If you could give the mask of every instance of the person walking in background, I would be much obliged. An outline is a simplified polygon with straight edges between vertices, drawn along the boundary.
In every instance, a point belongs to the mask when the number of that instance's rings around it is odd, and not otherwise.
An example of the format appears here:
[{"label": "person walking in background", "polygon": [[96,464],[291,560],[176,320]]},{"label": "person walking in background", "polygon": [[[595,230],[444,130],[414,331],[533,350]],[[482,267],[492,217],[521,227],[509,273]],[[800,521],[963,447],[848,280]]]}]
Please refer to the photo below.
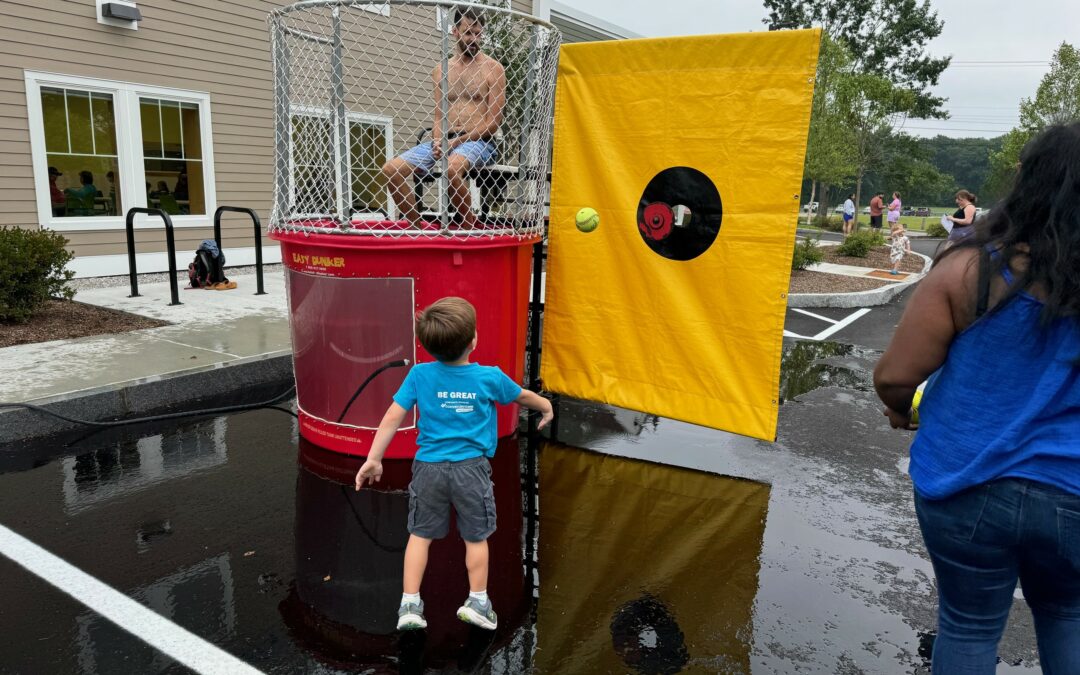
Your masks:
[{"label": "person walking in background", "polygon": [[950,246],[967,238],[973,233],[977,199],[974,194],[966,190],[961,190],[956,193],[955,200],[958,207],[955,213],[947,218],[953,223],[953,227],[949,234],[946,245]]},{"label": "person walking in background", "polygon": [[879,192],[874,195],[869,204],[870,222],[870,227],[879,230],[882,228],[882,215],[884,210],[883,193]]},{"label": "person walking in background", "polygon": [[[996,652],[1012,606],[1017,579],[1032,611],[1043,673],[1080,674],[1080,274],[1080,123],[1051,127],[1024,147],[1016,184],[1000,206],[975,224],[974,234],[945,250],[912,296],[890,344],[874,370],[874,384],[893,428],[919,429],[909,452],[916,514],[936,576],[939,600],[938,634],[932,657],[933,674],[995,674]],[[914,424],[911,403],[918,386],[929,377]]]},{"label": "person walking in background", "polygon": [[898,223],[899,223],[902,205],[900,198],[900,193],[894,192],[892,195],[893,198],[888,207],[887,220],[890,226],[890,230]]},{"label": "person walking in background", "polygon": [[853,193],[848,196],[843,205],[843,233],[845,237],[849,236],[852,233],[854,225],[854,219],[856,207],[854,201],[855,195]]}]

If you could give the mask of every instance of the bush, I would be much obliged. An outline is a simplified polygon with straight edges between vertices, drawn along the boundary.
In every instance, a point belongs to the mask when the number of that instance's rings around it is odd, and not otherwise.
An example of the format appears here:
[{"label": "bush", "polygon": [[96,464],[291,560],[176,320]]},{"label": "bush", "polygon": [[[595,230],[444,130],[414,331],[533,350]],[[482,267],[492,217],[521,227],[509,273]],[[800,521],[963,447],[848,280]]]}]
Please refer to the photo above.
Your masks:
[{"label": "bush", "polygon": [[18,228],[0,227],[0,321],[25,323],[50,297],[58,296],[70,299],[75,293],[67,284],[75,273],[64,268],[75,256],[64,248],[68,241],[56,232],[41,230],[37,231]]},{"label": "bush", "polygon": [[935,222],[927,227],[926,233],[928,237],[941,238],[947,238],[949,234],[945,227],[939,222]]},{"label": "bush", "polygon": [[817,245],[817,241],[809,238],[795,245],[792,261],[792,270],[800,270],[823,261],[824,257],[824,253]]},{"label": "bush", "polygon": [[846,238],[837,248],[839,255],[864,258],[873,248],[884,245],[886,241],[883,235],[879,232],[871,230],[859,230]]},{"label": "bush", "polygon": [[833,232],[840,232],[843,228],[843,220],[841,216],[832,215],[828,216],[822,215],[812,219],[811,224],[816,227]]}]

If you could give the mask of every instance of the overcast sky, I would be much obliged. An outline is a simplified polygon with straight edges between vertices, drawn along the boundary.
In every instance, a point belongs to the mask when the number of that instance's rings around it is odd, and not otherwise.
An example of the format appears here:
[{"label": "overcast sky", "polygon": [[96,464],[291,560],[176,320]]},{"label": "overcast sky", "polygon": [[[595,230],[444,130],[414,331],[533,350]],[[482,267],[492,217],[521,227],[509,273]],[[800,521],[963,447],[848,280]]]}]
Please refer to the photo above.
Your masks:
[{"label": "overcast sky", "polygon": [[[1007,131],[1016,124],[1020,98],[1033,96],[1054,50],[1064,40],[1080,48],[1080,3],[1076,0],[980,0],[932,0],[932,5],[944,21],[943,34],[928,45],[933,55],[953,55],[953,63],[942,77],[936,93],[946,97],[950,120],[909,120],[904,128],[914,135],[995,136]],[[645,36],[657,36],[754,31],[766,30],[760,20],[766,15],[762,3],[747,0],[562,0],[563,3]]]}]

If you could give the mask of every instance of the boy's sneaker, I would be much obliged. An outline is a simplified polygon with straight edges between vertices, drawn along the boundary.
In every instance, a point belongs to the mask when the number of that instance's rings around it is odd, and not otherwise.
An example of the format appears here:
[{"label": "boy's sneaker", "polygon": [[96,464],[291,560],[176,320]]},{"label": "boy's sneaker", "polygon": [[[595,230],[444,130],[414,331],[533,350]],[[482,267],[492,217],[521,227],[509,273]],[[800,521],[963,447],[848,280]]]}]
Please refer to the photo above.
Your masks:
[{"label": "boy's sneaker", "polygon": [[469,597],[464,604],[457,612],[457,617],[464,622],[489,630],[495,630],[497,627],[497,616],[493,609],[491,602],[482,605],[477,599]]},{"label": "boy's sneaker", "polygon": [[416,603],[405,603],[399,607],[398,615],[397,630],[413,630],[422,629],[427,627],[427,622],[423,615],[423,601]]}]

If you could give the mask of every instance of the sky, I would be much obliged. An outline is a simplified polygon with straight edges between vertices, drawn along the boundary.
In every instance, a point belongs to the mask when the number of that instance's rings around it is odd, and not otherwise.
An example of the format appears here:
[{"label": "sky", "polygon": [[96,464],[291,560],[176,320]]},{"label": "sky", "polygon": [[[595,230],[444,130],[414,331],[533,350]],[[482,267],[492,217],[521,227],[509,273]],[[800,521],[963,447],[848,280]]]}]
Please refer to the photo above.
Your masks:
[{"label": "sky", "polygon": [[[1017,123],[1020,98],[1033,96],[1042,77],[1048,72],[1051,55],[1063,40],[1080,47],[1080,3],[1075,0],[979,0],[931,0],[931,4],[945,24],[941,35],[927,45],[931,55],[953,55],[953,64],[945,72],[933,92],[948,99],[945,106],[952,118],[948,120],[907,120],[903,130],[918,136],[946,135],[956,137],[993,137],[1006,132]],[[565,4],[645,36],[660,36],[753,31],[765,31],[763,3],[748,0],[600,0],[560,0]]]}]

